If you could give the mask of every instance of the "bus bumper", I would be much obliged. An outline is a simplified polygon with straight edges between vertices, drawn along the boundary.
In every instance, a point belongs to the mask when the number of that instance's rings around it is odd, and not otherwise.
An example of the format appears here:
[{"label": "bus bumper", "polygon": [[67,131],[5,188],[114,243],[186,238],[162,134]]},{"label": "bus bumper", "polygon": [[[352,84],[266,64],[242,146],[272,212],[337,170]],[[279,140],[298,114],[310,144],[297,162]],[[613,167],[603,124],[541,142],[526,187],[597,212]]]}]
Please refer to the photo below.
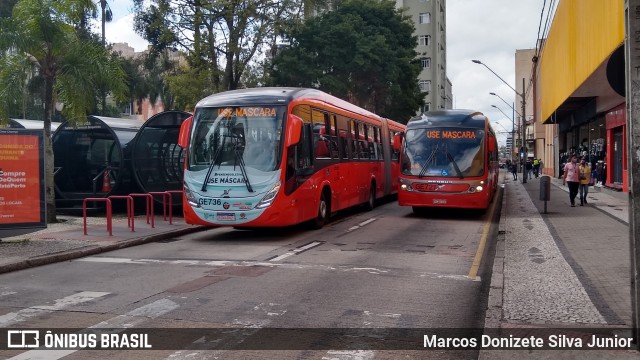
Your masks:
[{"label": "bus bumper", "polygon": [[398,201],[400,206],[424,207],[443,208],[481,209],[486,209],[489,205],[490,193],[486,190],[474,193],[444,193],[409,191],[400,189],[398,195]]}]

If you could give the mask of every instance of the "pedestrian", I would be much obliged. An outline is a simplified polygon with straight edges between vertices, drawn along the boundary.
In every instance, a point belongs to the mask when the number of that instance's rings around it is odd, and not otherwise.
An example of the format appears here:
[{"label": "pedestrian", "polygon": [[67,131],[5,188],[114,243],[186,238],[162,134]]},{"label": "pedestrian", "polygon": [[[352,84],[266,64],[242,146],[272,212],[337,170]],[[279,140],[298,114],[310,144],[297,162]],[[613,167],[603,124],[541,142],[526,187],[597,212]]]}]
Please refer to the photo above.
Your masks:
[{"label": "pedestrian", "polygon": [[575,199],[578,193],[579,187],[579,170],[577,162],[577,155],[571,155],[570,160],[565,166],[563,170],[563,185],[568,185],[569,191],[569,195],[571,207],[575,207]]},{"label": "pedestrian", "polygon": [[516,162],[512,162],[511,167],[510,169],[513,176],[513,180],[517,180],[517,167],[518,167]]},{"label": "pedestrian", "polygon": [[543,175],[544,165],[541,158],[538,159],[539,167],[539,176],[542,176]]},{"label": "pedestrian", "polygon": [[533,165],[531,160],[527,160],[526,163],[526,168],[529,180],[530,179],[532,179]]},{"label": "pedestrian", "polygon": [[539,174],[540,167],[540,163],[539,159],[534,159],[533,162],[533,170],[535,178],[538,178]]},{"label": "pedestrian", "polygon": [[583,156],[580,163],[579,168],[579,183],[580,207],[587,203],[587,197],[589,189],[589,185],[591,180],[591,168],[590,163],[586,162],[586,158]]},{"label": "pedestrian", "polygon": [[559,179],[563,178],[564,174],[564,168],[566,164],[567,160],[567,157],[565,153],[561,153],[560,155],[560,159],[559,164],[560,162],[559,175]]}]

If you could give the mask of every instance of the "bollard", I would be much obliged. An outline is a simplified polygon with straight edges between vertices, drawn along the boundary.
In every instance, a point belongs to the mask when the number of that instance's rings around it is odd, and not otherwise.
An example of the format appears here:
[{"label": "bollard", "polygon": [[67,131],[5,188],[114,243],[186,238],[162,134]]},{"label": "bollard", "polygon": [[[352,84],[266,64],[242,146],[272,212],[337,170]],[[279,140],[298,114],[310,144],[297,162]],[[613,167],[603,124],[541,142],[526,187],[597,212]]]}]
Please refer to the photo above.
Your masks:
[{"label": "bollard", "polygon": [[544,212],[546,215],[547,211],[547,203],[550,199],[550,177],[548,176],[542,176],[540,179],[540,189],[539,200],[544,201]]}]

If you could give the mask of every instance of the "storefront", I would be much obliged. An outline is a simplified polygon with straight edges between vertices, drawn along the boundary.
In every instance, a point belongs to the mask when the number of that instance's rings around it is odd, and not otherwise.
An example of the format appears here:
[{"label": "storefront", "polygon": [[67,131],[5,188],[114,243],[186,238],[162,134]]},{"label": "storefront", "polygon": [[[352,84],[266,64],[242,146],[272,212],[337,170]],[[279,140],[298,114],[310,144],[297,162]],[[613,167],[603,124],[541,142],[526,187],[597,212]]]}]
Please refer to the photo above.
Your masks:
[{"label": "storefront", "polygon": [[[538,66],[536,88],[536,119],[554,130],[545,132],[545,141],[557,157],[558,164],[553,168],[560,170],[570,155],[585,156],[594,169],[600,170],[598,177],[604,186],[627,191],[625,111],[624,42],[624,7],[622,2],[605,2],[598,0],[587,0],[575,1],[561,0],[558,5],[551,27],[540,57],[534,59]],[[606,23],[599,20],[606,17]]]},{"label": "storefront", "polygon": [[604,159],[605,175],[604,182],[605,186],[617,189],[624,191],[628,191],[628,175],[626,157],[627,142],[626,129],[626,113],[625,106],[623,105],[613,109],[606,114],[606,155]]}]

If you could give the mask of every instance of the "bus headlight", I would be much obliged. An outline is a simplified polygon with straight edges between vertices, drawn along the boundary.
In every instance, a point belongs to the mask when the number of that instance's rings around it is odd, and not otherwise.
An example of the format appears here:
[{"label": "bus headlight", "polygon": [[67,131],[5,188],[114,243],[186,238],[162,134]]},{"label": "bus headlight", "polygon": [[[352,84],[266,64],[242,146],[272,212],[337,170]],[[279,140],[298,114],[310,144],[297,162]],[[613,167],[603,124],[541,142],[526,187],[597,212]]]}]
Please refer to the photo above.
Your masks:
[{"label": "bus headlight", "polygon": [[194,207],[200,207],[200,205],[198,204],[196,199],[192,191],[185,185],[183,187],[185,196],[188,202],[188,204]]},{"label": "bus headlight", "polygon": [[479,185],[479,186],[476,187],[476,191],[479,192],[481,192],[483,189],[483,187]]},{"label": "bus headlight", "polygon": [[401,187],[401,189],[407,191],[411,191],[411,188],[405,184],[402,184]]},{"label": "bus headlight", "polygon": [[279,191],[281,185],[279,181],[273,187],[263,198],[255,207],[257,209],[262,209],[267,207],[271,205],[273,202]]}]

